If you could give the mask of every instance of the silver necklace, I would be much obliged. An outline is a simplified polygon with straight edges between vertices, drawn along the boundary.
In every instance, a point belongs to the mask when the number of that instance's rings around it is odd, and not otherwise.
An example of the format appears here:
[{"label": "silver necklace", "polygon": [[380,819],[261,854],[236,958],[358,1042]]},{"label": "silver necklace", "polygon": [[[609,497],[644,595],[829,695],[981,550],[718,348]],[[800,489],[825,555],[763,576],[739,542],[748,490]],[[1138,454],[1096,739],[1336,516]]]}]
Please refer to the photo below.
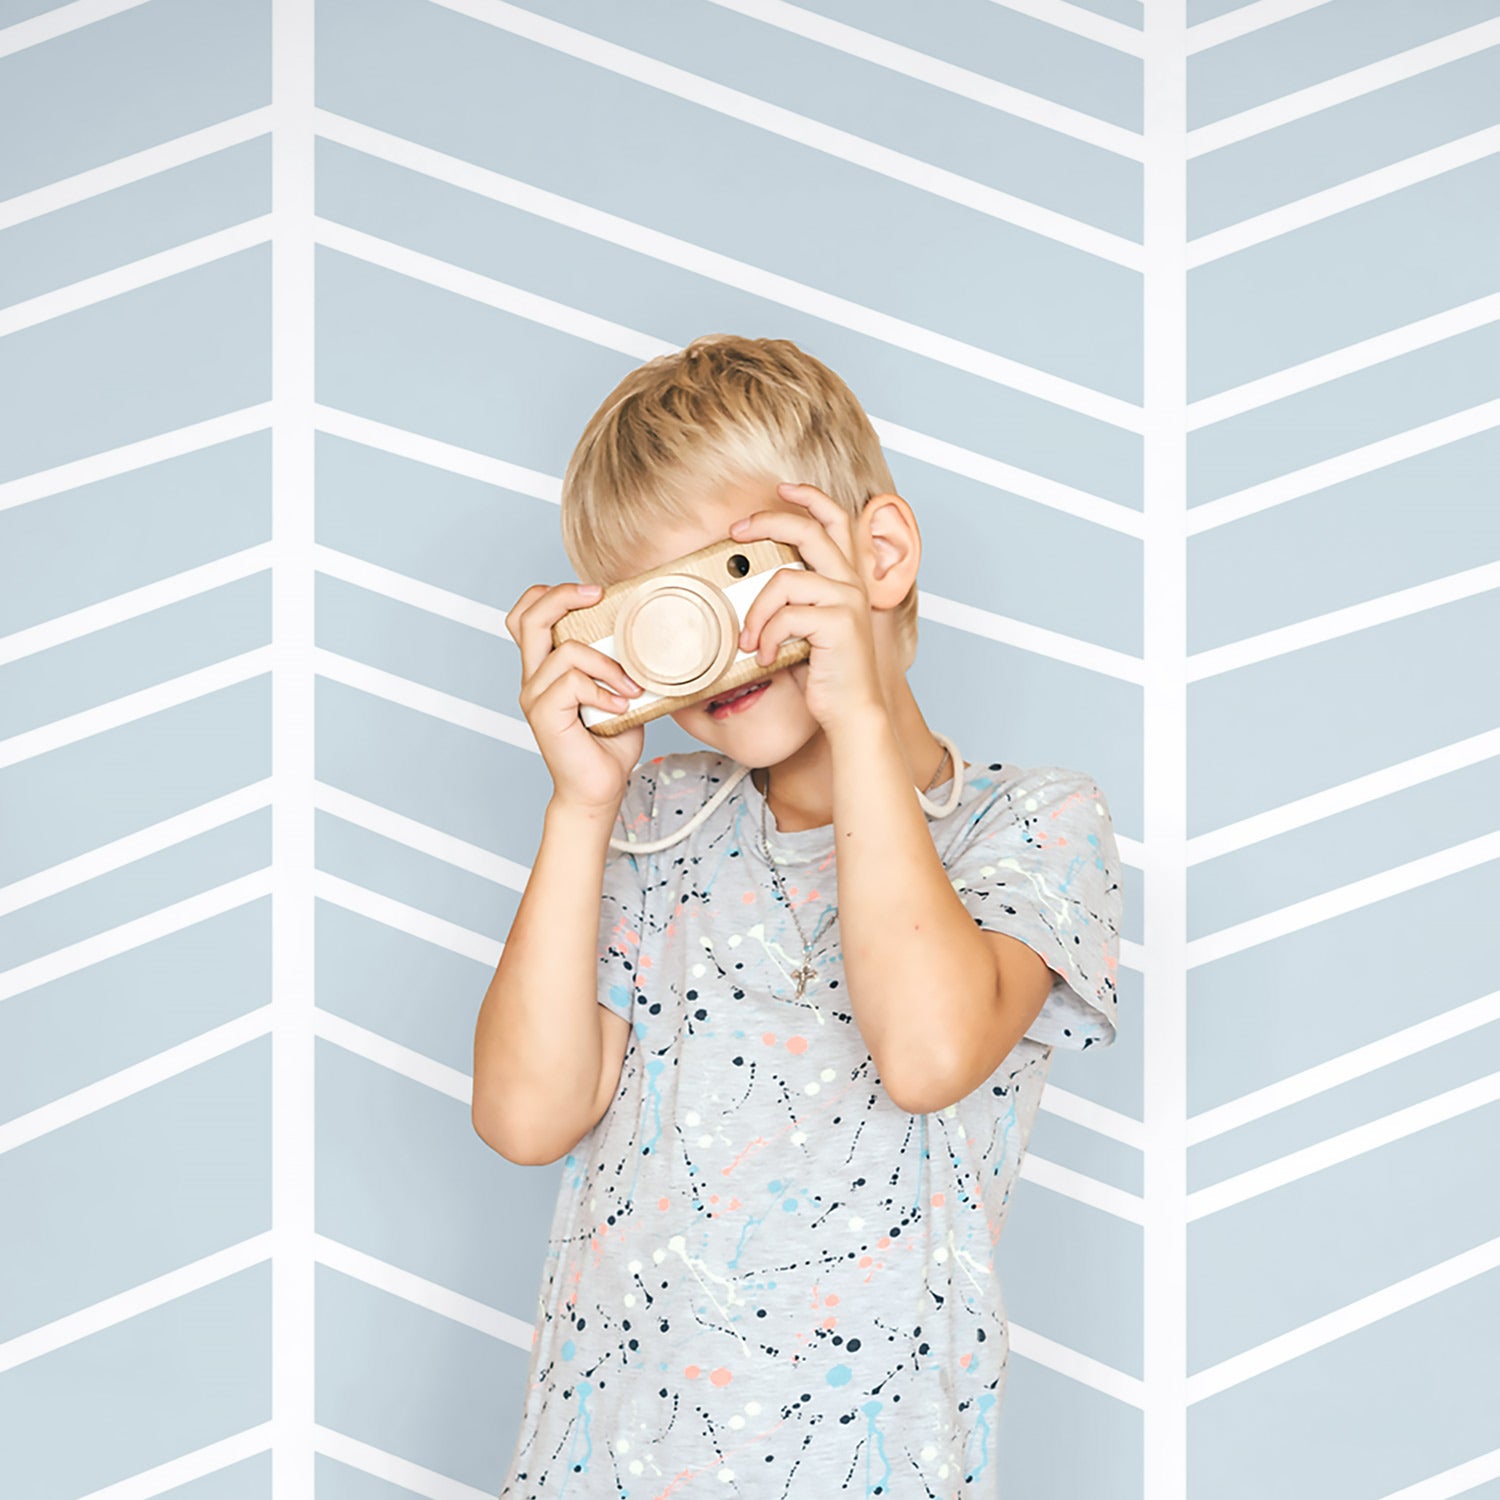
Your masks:
[{"label": "silver necklace", "polygon": [[[763,797],[760,836],[763,855],[803,944],[803,961],[790,976],[796,983],[795,1000],[803,998],[807,984],[817,976],[810,963],[812,944],[807,937],[770,851],[767,835],[767,828],[770,782],[770,770],[766,767],[766,785]],[[943,756],[932,777],[922,791],[923,797],[936,784],[939,774],[952,755],[945,744]],[[829,916],[835,915],[837,909],[835,905],[830,910]]]}]

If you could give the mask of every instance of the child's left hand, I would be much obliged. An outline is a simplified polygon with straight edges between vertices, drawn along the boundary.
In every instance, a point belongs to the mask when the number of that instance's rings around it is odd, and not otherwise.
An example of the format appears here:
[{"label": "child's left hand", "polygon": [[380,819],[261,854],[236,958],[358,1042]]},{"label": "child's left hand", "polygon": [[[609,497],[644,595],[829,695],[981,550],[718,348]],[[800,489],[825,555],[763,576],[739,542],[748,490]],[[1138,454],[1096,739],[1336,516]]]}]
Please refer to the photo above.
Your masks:
[{"label": "child's left hand", "polygon": [[755,650],[758,662],[769,664],[785,638],[797,636],[808,638],[812,650],[807,662],[794,664],[809,710],[826,731],[888,710],[878,670],[868,593],[855,565],[848,512],[814,486],[788,483],[777,487],[780,497],[808,508],[806,516],[779,510],[760,510],[732,524],[729,535],[741,541],[767,537],[796,545],[808,567],[779,569],[761,590],[746,614],[739,649]]}]

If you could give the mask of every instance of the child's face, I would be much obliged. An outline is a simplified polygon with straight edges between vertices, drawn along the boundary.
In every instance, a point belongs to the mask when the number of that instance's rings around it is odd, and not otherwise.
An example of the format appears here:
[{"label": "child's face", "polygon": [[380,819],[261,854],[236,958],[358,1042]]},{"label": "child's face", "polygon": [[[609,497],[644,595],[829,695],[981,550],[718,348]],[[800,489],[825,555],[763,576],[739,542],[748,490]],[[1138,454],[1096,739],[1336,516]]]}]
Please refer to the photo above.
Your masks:
[{"label": "child's face", "polygon": [[[804,661],[751,680],[768,682],[769,687],[748,699],[735,711],[710,712],[708,699],[677,710],[669,716],[695,739],[747,766],[774,766],[805,745],[819,727],[807,708],[803,688],[808,668]],[[655,528],[633,556],[627,577],[727,538],[732,522],[760,510],[782,510],[806,516],[806,508],[780,498],[773,482],[734,485],[706,493],[699,516],[691,524]]]}]

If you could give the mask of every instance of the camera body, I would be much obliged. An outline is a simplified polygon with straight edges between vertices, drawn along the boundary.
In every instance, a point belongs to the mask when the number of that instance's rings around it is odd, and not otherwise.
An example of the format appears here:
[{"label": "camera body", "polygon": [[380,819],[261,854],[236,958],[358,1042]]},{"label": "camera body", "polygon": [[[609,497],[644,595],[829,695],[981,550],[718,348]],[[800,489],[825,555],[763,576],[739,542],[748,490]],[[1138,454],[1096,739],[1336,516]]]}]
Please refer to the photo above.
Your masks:
[{"label": "camera body", "polygon": [[643,689],[626,710],[615,714],[590,704],[580,705],[580,717],[593,734],[611,736],[694,703],[706,701],[810,656],[811,643],[804,637],[788,637],[769,664],[758,663],[754,652],[739,650],[739,635],[752,603],[775,572],[784,567],[807,568],[796,546],[773,539],[738,541],[728,538],[606,587],[597,603],[569,611],[552,629],[553,645],[578,639],[616,660]]}]

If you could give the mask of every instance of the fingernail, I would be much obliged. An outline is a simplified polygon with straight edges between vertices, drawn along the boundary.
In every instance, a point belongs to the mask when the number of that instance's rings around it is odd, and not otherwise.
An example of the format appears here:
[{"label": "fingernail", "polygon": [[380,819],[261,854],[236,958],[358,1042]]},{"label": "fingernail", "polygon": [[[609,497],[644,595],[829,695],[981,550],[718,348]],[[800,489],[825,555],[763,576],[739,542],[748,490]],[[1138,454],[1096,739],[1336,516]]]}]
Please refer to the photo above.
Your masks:
[{"label": "fingernail", "polygon": [[580,592],[589,595],[596,595],[602,592],[602,586],[596,583],[580,584]]}]

